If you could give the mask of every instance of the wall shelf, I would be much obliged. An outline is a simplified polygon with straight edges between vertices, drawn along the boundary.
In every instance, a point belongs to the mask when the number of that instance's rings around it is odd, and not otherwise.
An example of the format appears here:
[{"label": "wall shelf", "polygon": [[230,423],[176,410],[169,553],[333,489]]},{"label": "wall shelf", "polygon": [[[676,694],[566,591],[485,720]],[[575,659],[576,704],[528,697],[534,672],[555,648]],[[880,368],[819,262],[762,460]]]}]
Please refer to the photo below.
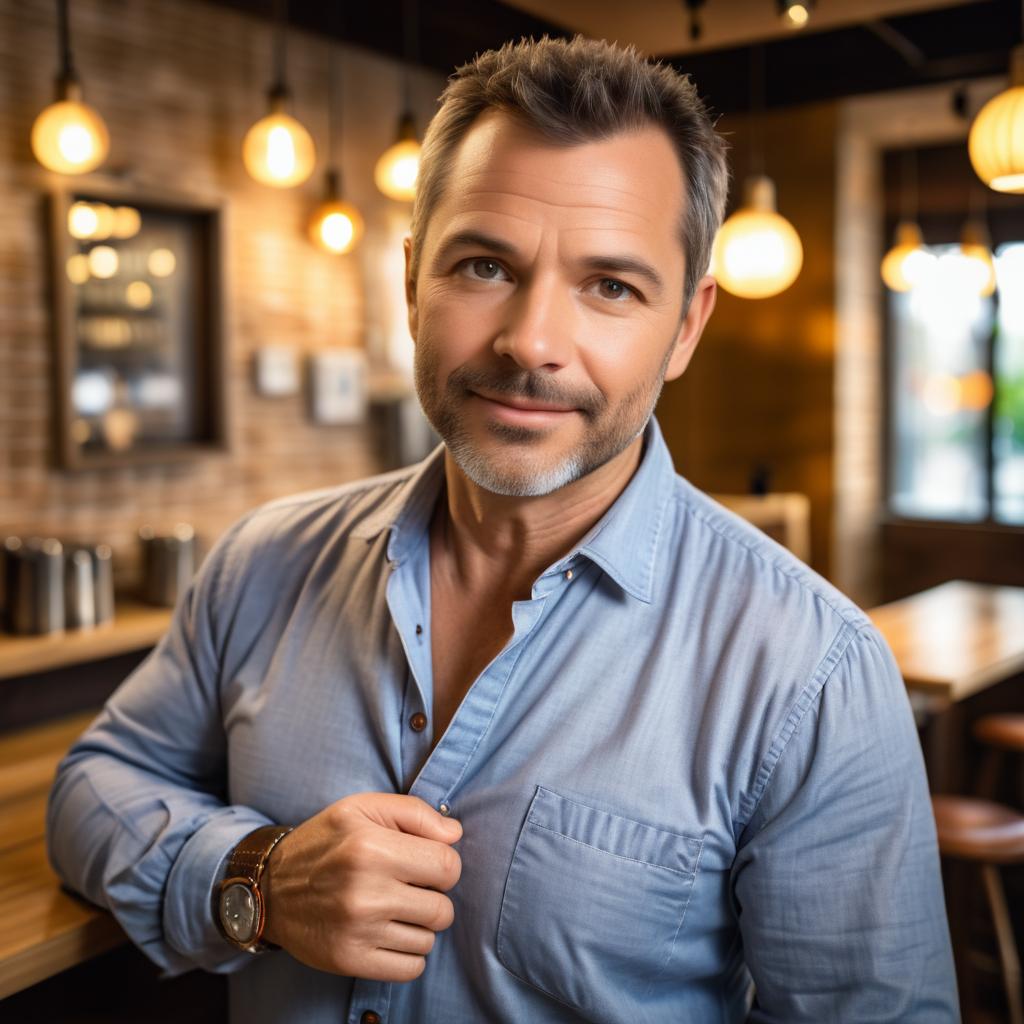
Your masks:
[{"label": "wall shelf", "polygon": [[129,602],[118,602],[113,621],[93,628],[40,636],[15,636],[0,633],[0,679],[13,678],[53,669],[116,656],[154,646],[169,628],[173,610]]}]

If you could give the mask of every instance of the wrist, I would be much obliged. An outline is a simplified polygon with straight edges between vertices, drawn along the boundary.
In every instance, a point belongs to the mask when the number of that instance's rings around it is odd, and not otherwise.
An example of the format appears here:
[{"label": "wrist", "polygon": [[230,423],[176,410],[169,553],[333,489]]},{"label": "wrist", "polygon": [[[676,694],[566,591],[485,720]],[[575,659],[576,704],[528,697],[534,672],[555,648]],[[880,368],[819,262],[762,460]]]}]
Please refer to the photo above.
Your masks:
[{"label": "wrist", "polygon": [[262,952],[270,946],[264,938],[267,918],[267,909],[262,884],[266,866],[275,847],[292,829],[287,826],[270,825],[259,828],[245,836],[232,851],[225,876],[214,893],[215,919],[225,939],[237,948],[252,953]]},{"label": "wrist", "polygon": [[282,855],[281,848],[285,837],[283,835],[267,856],[262,877],[261,884],[264,906],[264,917],[263,940],[268,946],[280,948],[281,944],[279,940],[281,935],[280,923],[279,914],[275,914],[271,909],[274,905],[275,881],[279,877]]}]

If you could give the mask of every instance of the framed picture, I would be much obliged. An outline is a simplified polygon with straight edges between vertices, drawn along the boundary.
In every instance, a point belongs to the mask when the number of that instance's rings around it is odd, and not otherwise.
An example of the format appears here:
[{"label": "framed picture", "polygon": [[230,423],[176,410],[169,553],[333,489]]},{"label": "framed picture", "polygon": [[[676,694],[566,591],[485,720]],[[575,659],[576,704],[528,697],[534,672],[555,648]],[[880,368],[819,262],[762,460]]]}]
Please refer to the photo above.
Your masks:
[{"label": "framed picture", "polygon": [[222,272],[222,205],[177,195],[116,189],[84,180],[54,191],[50,196],[57,462],[72,468],[177,460],[227,448]]}]

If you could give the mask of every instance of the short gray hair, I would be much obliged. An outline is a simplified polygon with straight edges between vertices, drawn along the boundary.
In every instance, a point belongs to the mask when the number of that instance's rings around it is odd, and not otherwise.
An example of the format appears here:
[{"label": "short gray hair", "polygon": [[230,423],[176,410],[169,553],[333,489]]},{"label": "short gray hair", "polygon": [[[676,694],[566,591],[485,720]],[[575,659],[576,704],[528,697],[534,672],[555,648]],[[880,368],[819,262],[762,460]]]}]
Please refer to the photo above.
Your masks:
[{"label": "short gray hair", "polygon": [[698,281],[708,271],[713,241],[724,214],[728,185],[726,146],[690,78],[661,63],[651,63],[636,50],[578,36],[569,41],[544,37],[538,41],[527,38],[484,53],[455,71],[440,98],[440,109],[431,121],[424,140],[412,220],[411,278],[415,281],[427,226],[445,190],[455,150],[479,115],[490,108],[507,112],[555,143],[569,146],[610,137],[620,132],[653,126],[665,129],[679,157],[686,185],[685,213],[680,228],[685,259],[684,310],[688,308]]}]

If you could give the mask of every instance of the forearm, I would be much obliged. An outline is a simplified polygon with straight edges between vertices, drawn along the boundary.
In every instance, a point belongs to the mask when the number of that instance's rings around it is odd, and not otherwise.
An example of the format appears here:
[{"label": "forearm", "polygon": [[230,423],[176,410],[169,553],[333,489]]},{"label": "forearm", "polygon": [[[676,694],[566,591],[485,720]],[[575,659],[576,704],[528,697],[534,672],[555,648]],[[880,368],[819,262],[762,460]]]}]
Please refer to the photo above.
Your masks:
[{"label": "forearm", "polygon": [[133,942],[170,975],[198,967],[213,971],[230,971],[245,964],[247,954],[239,954],[220,935],[212,916],[210,893],[222,876],[230,850],[243,836],[269,820],[251,808],[227,805],[210,793],[179,785],[108,753],[76,749],[60,766],[47,809],[47,849],[52,866],[65,885],[112,912]]}]

